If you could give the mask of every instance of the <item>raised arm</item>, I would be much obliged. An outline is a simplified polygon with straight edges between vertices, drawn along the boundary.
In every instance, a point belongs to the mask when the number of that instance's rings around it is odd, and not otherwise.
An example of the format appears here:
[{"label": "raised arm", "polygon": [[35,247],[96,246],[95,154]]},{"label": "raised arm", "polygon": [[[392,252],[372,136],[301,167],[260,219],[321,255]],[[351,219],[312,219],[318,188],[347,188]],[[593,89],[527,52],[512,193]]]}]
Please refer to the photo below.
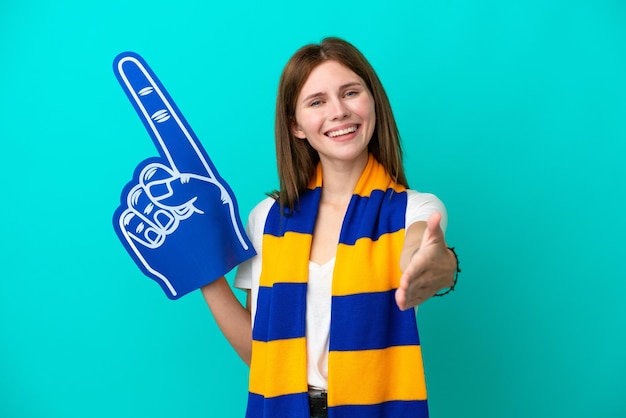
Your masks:
[{"label": "raised arm", "polygon": [[201,143],[166,90],[144,60],[137,54],[129,52],[117,55],[113,66],[115,74],[152,139],[160,156],[147,159],[138,165],[131,182],[123,189],[120,204],[115,213],[113,223],[120,240],[139,268],[149,277],[158,283],[169,298],[176,299],[224,275],[237,265],[254,256],[255,252],[243,231],[234,194],[225,181],[221,178]]}]

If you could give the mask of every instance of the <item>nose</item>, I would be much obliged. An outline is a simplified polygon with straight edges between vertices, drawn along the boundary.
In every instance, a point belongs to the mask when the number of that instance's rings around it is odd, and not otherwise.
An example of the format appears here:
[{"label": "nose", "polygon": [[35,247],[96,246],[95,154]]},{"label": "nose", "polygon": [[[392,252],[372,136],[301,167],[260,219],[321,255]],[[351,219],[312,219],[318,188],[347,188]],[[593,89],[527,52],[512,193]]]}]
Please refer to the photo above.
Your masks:
[{"label": "nose", "polygon": [[349,108],[346,105],[339,97],[337,99],[330,101],[329,112],[329,118],[332,120],[340,120],[345,118],[349,116],[350,114]]}]

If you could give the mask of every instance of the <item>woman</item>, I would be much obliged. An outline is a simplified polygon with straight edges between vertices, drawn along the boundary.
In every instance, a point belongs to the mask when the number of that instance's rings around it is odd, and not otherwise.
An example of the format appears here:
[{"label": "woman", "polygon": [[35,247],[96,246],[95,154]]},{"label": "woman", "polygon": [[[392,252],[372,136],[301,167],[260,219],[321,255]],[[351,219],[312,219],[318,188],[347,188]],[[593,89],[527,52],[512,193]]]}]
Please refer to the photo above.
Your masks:
[{"label": "woman", "polygon": [[401,417],[427,416],[426,390],[414,307],[445,288],[453,288],[458,268],[456,256],[446,245],[442,231],[446,222],[444,205],[434,196],[409,190],[403,168],[399,134],[386,93],[372,67],[355,47],[339,38],[327,38],[318,45],[303,46],[288,62],[280,79],[275,128],[280,189],[253,208],[246,229],[258,255],[239,267],[234,285],[248,291],[246,310],[236,300],[224,279],[204,287],[202,292],[224,334],[251,369],[247,417]]}]

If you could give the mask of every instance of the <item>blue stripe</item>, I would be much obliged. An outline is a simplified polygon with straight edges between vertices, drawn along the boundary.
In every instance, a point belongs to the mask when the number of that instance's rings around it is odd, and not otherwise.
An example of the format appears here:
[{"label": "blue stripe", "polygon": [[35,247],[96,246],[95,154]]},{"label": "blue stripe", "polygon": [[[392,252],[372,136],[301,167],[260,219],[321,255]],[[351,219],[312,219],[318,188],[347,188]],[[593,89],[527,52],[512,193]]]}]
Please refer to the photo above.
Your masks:
[{"label": "blue stripe", "polygon": [[[267,342],[272,340],[304,337],[306,329],[305,322],[305,308],[307,287],[306,283],[275,283],[273,288],[260,286],[259,290],[253,335],[254,340]],[[276,298],[279,303],[272,303],[272,298]]]},{"label": "blue stripe", "polygon": [[329,418],[378,418],[382,417],[415,418],[428,418],[428,407],[426,399],[418,401],[391,401],[379,404],[371,405],[350,405],[331,407],[327,410]]},{"label": "blue stripe", "polygon": [[[321,187],[313,190],[309,190],[300,196],[300,200],[295,209],[297,211],[296,216],[291,216],[287,213],[285,216],[281,216],[280,209],[280,205],[277,200],[271,208],[265,224],[264,234],[268,234],[278,237],[282,237],[287,232],[297,232],[301,233],[312,234],[313,232],[318,210],[321,193]],[[288,207],[283,209],[288,213]]]},{"label": "blue stripe", "polygon": [[248,403],[246,414],[246,418],[276,418],[280,417],[299,418],[310,418],[308,399],[308,393],[302,393],[286,395],[270,398],[265,398],[261,395],[249,392]]},{"label": "blue stripe", "polygon": [[330,346],[331,351],[345,351],[375,349],[380,349],[392,346],[409,345],[419,345],[419,340],[414,309],[402,311],[398,308],[395,299],[395,290],[385,292],[367,293],[344,296],[333,296],[332,300]]},{"label": "blue stripe", "polygon": [[353,194],[344,222],[339,242],[348,245],[353,245],[359,238],[369,238],[375,241],[382,235],[395,232],[404,228],[405,224],[407,197],[406,192],[396,192],[392,189],[388,189],[386,192],[379,190],[372,191],[370,197],[364,197]]}]

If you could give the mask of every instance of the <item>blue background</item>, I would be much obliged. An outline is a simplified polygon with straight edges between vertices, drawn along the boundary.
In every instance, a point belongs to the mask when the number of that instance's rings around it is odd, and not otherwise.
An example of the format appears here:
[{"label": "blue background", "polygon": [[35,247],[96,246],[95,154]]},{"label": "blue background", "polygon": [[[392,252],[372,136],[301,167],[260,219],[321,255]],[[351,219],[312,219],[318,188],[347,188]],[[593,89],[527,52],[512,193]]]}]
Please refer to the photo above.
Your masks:
[{"label": "blue background", "polygon": [[405,145],[408,176],[412,187],[440,195],[449,210],[448,242],[457,247],[463,269],[457,291],[444,299],[427,301],[419,313],[432,417],[626,417],[624,347],[626,331],[624,244],[626,109],[626,3],[617,0],[409,1],[227,2],[160,1],[50,2],[3,0],[0,4],[0,162],[2,169],[0,280],[0,417],[242,417],[245,409],[247,369],[221,335],[198,291],[173,303],[154,282],[142,275],[117,239],[110,222],[122,190],[138,163],[157,152],[112,72],[112,60],[120,51],[138,51],[156,72],[236,194],[244,221],[253,205],[277,185],[273,139],[273,117],[277,80],[285,62],[299,46],[329,35],[343,36],[362,50],[376,68],[390,96]]}]

